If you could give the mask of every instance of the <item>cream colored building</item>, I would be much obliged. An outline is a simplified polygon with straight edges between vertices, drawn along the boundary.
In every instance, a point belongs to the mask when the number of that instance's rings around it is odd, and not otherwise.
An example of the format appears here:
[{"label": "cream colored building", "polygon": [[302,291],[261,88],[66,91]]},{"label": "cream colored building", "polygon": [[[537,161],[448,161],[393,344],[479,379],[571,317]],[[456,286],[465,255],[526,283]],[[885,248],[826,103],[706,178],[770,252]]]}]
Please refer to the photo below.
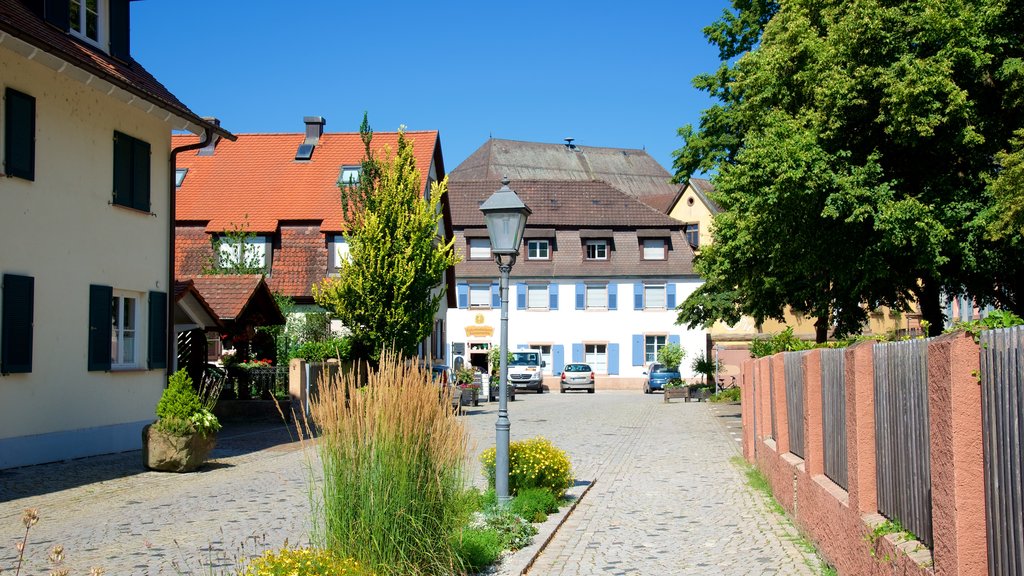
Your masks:
[{"label": "cream colored building", "polygon": [[0,178],[0,331],[0,468],[10,467],[141,448],[140,429],[154,419],[154,410],[165,384],[168,363],[168,295],[171,291],[170,242],[172,230],[171,129],[232,136],[195,115],[127,55],[128,0],[99,2],[99,12],[79,11],[79,21],[69,21],[68,3],[23,3],[17,0],[0,4],[0,90],[3,94],[0,140],[5,178]]}]

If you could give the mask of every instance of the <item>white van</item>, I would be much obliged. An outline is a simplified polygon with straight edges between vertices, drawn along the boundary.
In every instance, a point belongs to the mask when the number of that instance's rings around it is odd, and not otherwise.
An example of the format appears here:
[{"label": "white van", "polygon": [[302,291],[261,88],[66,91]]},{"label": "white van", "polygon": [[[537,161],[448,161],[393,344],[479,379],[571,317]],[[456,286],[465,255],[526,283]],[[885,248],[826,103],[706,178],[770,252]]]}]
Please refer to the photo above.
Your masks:
[{"label": "white van", "polygon": [[542,360],[542,352],[537,349],[517,349],[509,352],[508,374],[509,382],[517,388],[530,389],[537,391],[538,393],[543,391],[544,370],[546,362]]}]

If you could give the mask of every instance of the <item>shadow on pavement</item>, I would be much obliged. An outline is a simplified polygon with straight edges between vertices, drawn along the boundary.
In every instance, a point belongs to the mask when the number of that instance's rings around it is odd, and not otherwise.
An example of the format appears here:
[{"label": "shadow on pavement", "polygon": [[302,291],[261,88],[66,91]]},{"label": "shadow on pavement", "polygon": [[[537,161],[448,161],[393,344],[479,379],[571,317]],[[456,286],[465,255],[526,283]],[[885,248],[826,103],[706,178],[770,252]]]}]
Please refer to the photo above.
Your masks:
[{"label": "shadow on pavement", "polygon": [[[140,438],[140,449],[113,454],[88,457],[52,463],[0,470],[0,502],[48,494],[86,485],[151,473],[143,464]],[[297,450],[298,435],[294,424],[279,422],[225,423],[224,427],[218,434],[216,446],[210,456],[210,461],[197,471],[202,474],[232,467],[232,463],[219,460],[235,457],[273,448],[285,448],[294,443]]]}]

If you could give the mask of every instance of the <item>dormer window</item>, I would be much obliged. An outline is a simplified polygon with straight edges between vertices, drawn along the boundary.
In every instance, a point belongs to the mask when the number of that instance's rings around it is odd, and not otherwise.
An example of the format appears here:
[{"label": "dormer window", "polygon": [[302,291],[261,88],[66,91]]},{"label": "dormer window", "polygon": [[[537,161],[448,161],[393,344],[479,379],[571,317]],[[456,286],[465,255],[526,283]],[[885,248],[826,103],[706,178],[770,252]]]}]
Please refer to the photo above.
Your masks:
[{"label": "dormer window", "polygon": [[607,260],[608,256],[608,244],[607,240],[588,240],[586,243],[586,259],[591,260]]},{"label": "dormer window", "polygon": [[175,187],[180,188],[188,172],[188,168],[177,168],[175,176]]},{"label": "dormer window", "polygon": [[338,183],[339,185],[348,186],[354,186],[359,184],[361,172],[361,166],[343,166],[340,171]]},{"label": "dormer window", "polygon": [[103,49],[104,21],[107,0],[69,0],[69,29],[71,33],[85,41]]},{"label": "dormer window", "polygon": [[648,238],[643,240],[642,247],[642,256],[643,260],[662,260],[666,259],[666,241],[662,238]]},{"label": "dormer window", "polygon": [[527,240],[527,258],[531,260],[546,260],[550,259],[550,245],[549,240],[544,239],[542,240]]}]

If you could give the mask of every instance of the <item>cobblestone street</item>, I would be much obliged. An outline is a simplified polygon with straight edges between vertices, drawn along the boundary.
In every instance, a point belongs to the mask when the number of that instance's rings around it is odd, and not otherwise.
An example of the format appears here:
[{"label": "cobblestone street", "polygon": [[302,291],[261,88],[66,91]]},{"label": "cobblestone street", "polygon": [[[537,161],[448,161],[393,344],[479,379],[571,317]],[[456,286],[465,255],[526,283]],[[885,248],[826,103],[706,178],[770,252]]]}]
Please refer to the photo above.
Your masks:
[{"label": "cobblestone street", "polygon": [[[542,575],[629,574],[816,575],[815,559],[795,544],[795,529],[768,509],[761,496],[747,487],[741,471],[729,460],[738,455],[738,407],[678,402],[663,404],[661,396],[622,391],[600,391],[596,394],[519,394],[510,407],[513,440],[543,435],[568,452],[579,480],[595,483],[528,573]],[[47,573],[46,555],[52,544],[62,544],[71,574],[86,574],[90,566],[102,566],[109,575],[211,573],[205,566],[228,567],[240,556],[262,546],[280,547],[286,538],[294,545],[307,542],[309,529],[309,458],[288,427],[231,426],[221,434],[213,463],[196,474],[178,475],[142,471],[139,451],[0,472],[0,569],[12,566],[15,542],[22,536],[20,514],[25,507],[38,507],[41,519],[30,535],[27,575]],[[494,443],[495,403],[467,409],[464,417],[471,440],[473,477],[482,485],[476,454]]]}]

